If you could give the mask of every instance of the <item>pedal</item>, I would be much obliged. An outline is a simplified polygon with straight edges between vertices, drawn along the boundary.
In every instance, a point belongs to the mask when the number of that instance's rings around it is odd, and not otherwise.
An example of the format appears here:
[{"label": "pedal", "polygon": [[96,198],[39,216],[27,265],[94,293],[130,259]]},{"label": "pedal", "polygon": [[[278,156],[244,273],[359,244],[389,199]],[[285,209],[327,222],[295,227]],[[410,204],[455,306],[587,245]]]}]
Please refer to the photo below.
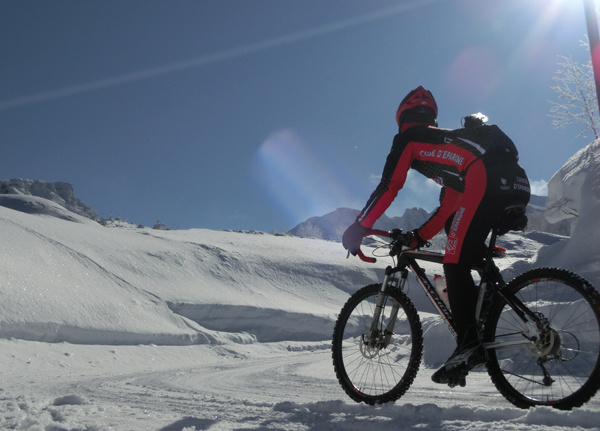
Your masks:
[{"label": "pedal", "polygon": [[466,377],[470,369],[465,366],[461,366],[448,370],[438,371],[432,375],[432,382],[440,384],[446,384],[452,388],[456,386],[464,387],[466,384]]},{"label": "pedal", "polygon": [[448,373],[448,380],[447,384],[451,389],[457,386],[464,387],[466,386],[466,377],[468,374],[468,370],[461,369],[459,370],[454,370]]},{"label": "pedal", "polygon": [[463,379],[454,380],[447,383],[447,385],[451,388],[453,388],[457,386],[464,387],[466,386],[466,380],[465,378],[461,378]]}]

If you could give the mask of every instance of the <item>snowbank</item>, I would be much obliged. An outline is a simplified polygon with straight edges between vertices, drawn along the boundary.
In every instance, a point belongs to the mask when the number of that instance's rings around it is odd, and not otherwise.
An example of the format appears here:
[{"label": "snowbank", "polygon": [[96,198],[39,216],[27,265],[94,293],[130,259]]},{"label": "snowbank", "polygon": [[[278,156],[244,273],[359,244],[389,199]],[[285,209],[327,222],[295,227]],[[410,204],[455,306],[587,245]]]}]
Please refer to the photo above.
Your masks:
[{"label": "snowbank", "polygon": [[596,286],[600,286],[600,230],[598,226],[600,218],[600,140],[592,143],[578,152],[553,176],[548,185],[548,200],[546,212],[546,218],[553,223],[566,218],[573,218],[571,235],[569,240],[540,250],[537,262],[537,266],[557,266],[570,269],[585,277]]},{"label": "snowbank", "polygon": [[[37,204],[25,213],[0,206],[0,226],[2,230],[0,278],[5,281],[0,287],[0,337],[55,342],[118,344],[180,344],[264,341],[287,339],[312,340],[329,338],[336,310],[350,292],[377,279],[381,267],[366,267],[355,260],[347,260],[337,243],[279,236],[202,230],[180,231],[163,231],[148,229],[107,229],[94,222],[71,213],[71,221],[51,202],[29,197],[27,201]],[[300,327],[287,314],[298,316],[304,323]]]},{"label": "snowbank", "polygon": [[[163,231],[134,227],[109,229],[41,198],[13,196],[0,205],[0,281],[0,375],[1,381],[0,428],[36,431],[148,430],[325,429],[331,430],[421,428],[430,430],[467,429],[558,430],[566,428],[596,429],[600,403],[597,396],[582,409],[572,412],[556,412],[546,408],[523,411],[515,408],[499,395],[484,372],[470,372],[467,387],[453,390],[432,384],[429,376],[454,348],[454,341],[414,280],[409,280],[410,295],[419,310],[424,329],[425,349],[422,367],[412,387],[397,403],[376,407],[350,402],[337,382],[331,364],[330,339],[337,314],[352,291],[381,279],[386,258],[371,266],[356,259],[347,259],[339,243],[250,232],[218,232],[205,230]],[[524,235],[508,234],[500,240],[511,256],[498,262],[506,274],[530,267],[540,246],[563,241],[555,235],[530,232]],[[425,264],[429,274],[442,270]],[[443,246],[444,237],[434,239],[434,245]]]},{"label": "snowbank", "polygon": [[[363,286],[380,281],[384,269],[391,261],[381,258],[376,265],[367,265],[356,259],[347,259],[340,243],[252,232],[218,232],[206,230],[169,231],[144,228],[108,229],[88,219],[69,212],[52,202],[38,197],[6,195],[14,210],[0,205],[0,228],[2,232],[0,278],[5,281],[0,286],[0,337],[49,342],[65,342],[83,344],[135,345],[140,344],[174,345],[302,341],[329,341],[337,314],[351,293]],[[452,350],[454,342],[439,318],[429,314],[435,310],[414,280],[410,297],[423,315],[425,337],[432,340],[425,349],[425,364],[438,366]],[[502,263],[511,277],[510,268],[527,266],[538,248],[556,236],[530,233],[529,237],[509,234],[501,241],[513,256]],[[441,273],[443,268],[425,264],[429,271]],[[438,238],[433,243],[443,249],[444,238]]]}]

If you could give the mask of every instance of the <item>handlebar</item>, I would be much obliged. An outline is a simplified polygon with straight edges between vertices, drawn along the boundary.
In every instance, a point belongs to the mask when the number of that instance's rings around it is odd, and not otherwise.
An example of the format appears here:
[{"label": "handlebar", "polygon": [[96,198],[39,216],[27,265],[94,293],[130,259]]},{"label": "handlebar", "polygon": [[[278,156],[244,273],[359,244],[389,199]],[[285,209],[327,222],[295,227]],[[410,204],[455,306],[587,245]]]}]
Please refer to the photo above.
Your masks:
[{"label": "handlebar", "polygon": [[[377,229],[372,229],[367,232],[364,236],[365,237],[373,235],[385,237],[390,237],[391,233],[391,232],[386,231]],[[357,256],[363,261],[369,263],[374,263],[377,261],[376,258],[370,257],[365,256],[361,249],[360,250],[360,246],[356,251]]]},{"label": "handlebar", "polygon": [[356,252],[358,257],[363,261],[369,263],[376,263],[377,259],[373,257],[368,257],[364,255],[364,254],[359,247]]}]

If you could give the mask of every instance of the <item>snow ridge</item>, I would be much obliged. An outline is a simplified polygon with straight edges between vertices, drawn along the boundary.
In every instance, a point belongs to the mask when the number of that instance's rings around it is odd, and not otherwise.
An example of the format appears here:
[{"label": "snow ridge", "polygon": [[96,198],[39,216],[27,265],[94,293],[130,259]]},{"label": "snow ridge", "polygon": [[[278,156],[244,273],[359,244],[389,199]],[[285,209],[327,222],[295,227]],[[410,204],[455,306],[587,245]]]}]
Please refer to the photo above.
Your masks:
[{"label": "snow ridge", "polygon": [[[0,181],[0,195],[22,195],[40,197],[55,203],[71,212],[96,221],[98,217],[97,213],[91,208],[82,203],[75,195],[74,188],[70,183],[62,182],[57,182],[49,183],[42,181],[17,178],[19,179],[13,179]],[[0,205],[9,206],[4,204],[0,200]],[[5,203],[10,202],[6,199]]]},{"label": "snow ridge", "polygon": [[600,139],[593,142],[575,154],[552,178],[548,184],[548,200],[546,208],[546,217],[549,221],[554,222],[565,219],[572,219],[570,240],[542,249],[539,254],[536,265],[541,266],[557,266],[572,270],[588,279],[596,287],[600,285],[600,230],[598,224],[600,217]]},{"label": "snow ridge", "polygon": [[[452,352],[455,342],[414,280],[409,279],[408,293],[419,311],[425,337],[423,362],[412,388],[396,403],[375,407],[351,403],[340,388],[331,365],[330,340],[337,314],[351,293],[365,285],[378,282],[390,261],[382,256],[374,266],[347,257],[338,242],[276,235],[202,230],[168,231],[148,229],[107,229],[42,197],[12,194],[30,204],[25,211],[0,205],[0,281],[0,353],[3,402],[0,406],[0,429],[43,430],[143,430],[326,429],[331,430],[421,428],[433,431],[463,429],[560,431],[568,428],[598,430],[599,395],[574,412],[559,412],[548,408],[516,409],[496,392],[485,371],[470,372],[466,389],[433,385],[429,376]],[[568,249],[575,237],[593,255],[591,244],[576,236],[569,238],[536,231],[503,236],[498,244],[508,249],[508,257],[497,261],[507,279],[535,265],[539,250]],[[582,208],[578,228],[596,223]],[[443,247],[444,235],[432,239],[433,247]],[[423,266],[430,275],[442,270],[432,264]],[[589,174],[590,190],[595,190],[598,178]]]}]

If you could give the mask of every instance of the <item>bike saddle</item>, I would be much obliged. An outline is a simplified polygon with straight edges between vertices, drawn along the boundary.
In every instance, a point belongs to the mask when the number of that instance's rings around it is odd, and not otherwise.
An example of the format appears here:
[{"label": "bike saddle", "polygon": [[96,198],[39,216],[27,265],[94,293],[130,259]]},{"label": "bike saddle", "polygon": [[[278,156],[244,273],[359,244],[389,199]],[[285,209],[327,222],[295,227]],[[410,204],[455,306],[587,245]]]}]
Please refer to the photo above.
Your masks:
[{"label": "bike saddle", "polygon": [[528,219],[526,215],[526,204],[520,203],[516,203],[508,206],[503,210],[496,228],[499,236],[503,235],[511,231],[524,231],[528,223]]}]

